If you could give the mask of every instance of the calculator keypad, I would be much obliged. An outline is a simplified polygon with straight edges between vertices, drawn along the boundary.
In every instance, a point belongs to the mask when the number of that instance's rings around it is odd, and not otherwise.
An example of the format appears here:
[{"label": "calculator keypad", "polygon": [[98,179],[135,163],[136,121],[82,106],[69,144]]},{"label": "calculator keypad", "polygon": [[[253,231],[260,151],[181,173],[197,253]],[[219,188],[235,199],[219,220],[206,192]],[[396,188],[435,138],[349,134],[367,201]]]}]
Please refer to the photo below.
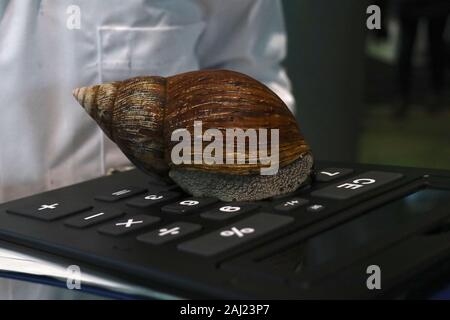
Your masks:
[{"label": "calculator keypad", "polygon": [[349,168],[328,168],[316,171],[316,181],[323,182],[338,181],[311,192],[311,188],[302,188],[290,194],[257,202],[220,202],[216,199],[195,197],[183,198],[183,192],[175,186],[152,184],[144,187],[134,186],[119,187],[94,197],[94,201],[87,203],[57,199],[52,199],[38,203],[28,203],[7,210],[7,212],[49,221],[65,217],[64,225],[73,228],[92,229],[97,235],[120,236],[129,234],[143,245],[172,245],[179,250],[201,256],[211,256],[225,251],[267,234],[292,223],[296,220],[303,226],[323,218],[331,212],[332,203],[340,200],[347,199],[400,179],[402,175],[398,173],[371,171],[348,178],[344,178],[354,172]]}]

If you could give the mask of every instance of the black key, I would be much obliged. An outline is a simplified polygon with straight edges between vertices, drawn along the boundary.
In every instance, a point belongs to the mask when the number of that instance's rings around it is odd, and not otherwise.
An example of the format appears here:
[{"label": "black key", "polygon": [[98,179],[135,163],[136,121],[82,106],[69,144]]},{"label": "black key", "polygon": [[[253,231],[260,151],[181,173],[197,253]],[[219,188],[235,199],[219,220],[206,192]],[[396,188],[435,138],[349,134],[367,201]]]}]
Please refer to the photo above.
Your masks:
[{"label": "black key", "polygon": [[218,200],[214,198],[189,198],[178,202],[164,206],[162,209],[163,212],[179,214],[186,214],[194,212],[212,204],[216,203]]},{"label": "black key", "polygon": [[384,172],[378,171],[370,171],[357,176],[345,181],[337,183],[315,191],[311,193],[312,196],[336,199],[340,200],[347,199],[352,197],[374,189],[400,179],[403,175],[399,173]]},{"label": "black key", "polygon": [[308,203],[308,200],[302,198],[294,197],[296,198],[291,198],[275,206],[275,208],[276,210],[285,212],[293,210]]},{"label": "black key", "polygon": [[319,212],[325,209],[325,206],[320,204],[314,204],[310,205],[305,209],[309,212]]},{"label": "black key", "polygon": [[135,215],[137,216],[126,217],[123,219],[115,222],[111,224],[106,225],[102,227],[98,230],[100,233],[117,236],[127,234],[127,233],[141,229],[157,222],[161,219],[153,216],[143,215]]},{"label": "black key", "polygon": [[256,203],[239,203],[235,202],[235,203],[222,204],[222,205],[215,208],[211,210],[201,214],[201,217],[214,220],[223,220],[239,215],[239,214],[251,212],[259,207]]},{"label": "black key", "polygon": [[224,228],[219,230],[189,241],[180,244],[178,247],[181,250],[200,255],[209,256],[216,254],[259,237],[288,224],[295,220],[291,217],[287,216],[263,213],[260,213],[230,225]]},{"label": "black key", "polygon": [[191,223],[183,222],[178,222],[165,226],[157,230],[141,235],[137,237],[138,240],[143,242],[155,245],[159,245],[173,240],[187,235],[199,230],[202,228],[200,225]]},{"label": "black key", "polygon": [[181,196],[181,194],[176,192],[156,192],[152,193],[149,193],[140,197],[132,199],[128,202],[127,201],[127,205],[140,208],[148,208],[154,205],[163,203],[165,202],[174,200]]},{"label": "black key", "polygon": [[142,193],[146,192],[146,188],[136,187],[127,187],[119,189],[118,189],[106,194],[94,197],[97,201],[98,200],[109,202],[119,201],[119,200],[133,196]]},{"label": "black key", "polygon": [[81,212],[86,211],[92,208],[92,205],[83,204],[76,201],[70,202],[56,200],[39,203],[36,203],[27,205],[19,206],[15,208],[7,209],[7,212],[21,215],[38,219],[43,220],[49,221],[61,218],[70,215]]},{"label": "black key", "polygon": [[76,216],[65,221],[65,225],[76,228],[84,228],[122,216],[124,214],[122,211],[114,209],[106,209],[102,210],[94,210],[84,214]]},{"label": "black key", "polygon": [[150,187],[157,185],[159,186],[166,187],[170,187],[176,184],[171,180],[166,180],[156,175],[154,176],[149,176],[150,180],[149,183]]},{"label": "black key", "polygon": [[319,182],[329,182],[335,180],[339,178],[342,178],[352,173],[355,170],[348,168],[327,168],[320,170],[316,171],[315,176],[315,180]]}]

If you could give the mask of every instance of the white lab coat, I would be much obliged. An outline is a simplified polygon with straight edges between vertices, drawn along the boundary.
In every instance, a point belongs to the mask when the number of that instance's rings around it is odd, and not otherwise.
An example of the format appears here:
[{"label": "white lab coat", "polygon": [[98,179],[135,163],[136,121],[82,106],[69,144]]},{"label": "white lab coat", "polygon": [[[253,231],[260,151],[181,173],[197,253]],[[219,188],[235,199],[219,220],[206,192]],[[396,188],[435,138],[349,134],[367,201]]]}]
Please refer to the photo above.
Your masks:
[{"label": "white lab coat", "polygon": [[[292,108],[293,102],[288,79],[280,64],[286,53],[286,39],[280,2],[272,0],[166,0],[162,1],[120,0],[0,0],[0,202],[6,201],[100,176],[108,170],[129,163],[116,146],[107,139],[71,95],[72,88],[141,75],[170,75],[186,71],[207,68],[227,68],[246,73],[266,83]],[[76,8],[80,9],[78,30]],[[6,291],[0,286],[0,298]]]}]

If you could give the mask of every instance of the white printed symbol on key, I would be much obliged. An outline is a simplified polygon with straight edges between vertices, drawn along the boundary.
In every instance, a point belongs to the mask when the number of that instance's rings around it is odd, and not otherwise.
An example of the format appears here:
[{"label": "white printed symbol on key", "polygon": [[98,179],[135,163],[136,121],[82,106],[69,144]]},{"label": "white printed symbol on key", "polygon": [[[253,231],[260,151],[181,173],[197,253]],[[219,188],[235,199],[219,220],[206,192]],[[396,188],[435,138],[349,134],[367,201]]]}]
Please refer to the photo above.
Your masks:
[{"label": "white printed symbol on key", "polygon": [[325,171],[321,171],[320,173],[331,177],[337,175],[341,173],[339,172],[338,171],[333,173]]},{"label": "white printed symbol on key", "polygon": [[144,198],[147,200],[158,200],[163,198],[163,197],[161,194],[160,196],[156,195],[149,195]]},{"label": "white printed symbol on key", "polygon": [[309,208],[312,210],[319,210],[323,208],[323,206],[319,204],[313,204],[315,205],[311,205]]},{"label": "white printed symbol on key", "polygon": [[125,228],[129,228],[130,227],[134,224],[144,223],[143,222],[142,220],[136,221],[135,221],[132,219],[128,219],[128,221],[126,222],[117,223],[114,225],[119,226],[125,226]]},{"label": "white printed symbol on key", "polygon": [[100,213],[95,214],[84,218],[84,220],[89,220],[96,217],[104,215],[104,212],[100,212]]},{"label": "white printed symbol on key", "polygon": [[169,228],[163,228],[159,230],[159,234],[157,235],[161,236],[170,235],[174,235],[179,234],[180,227],[174,227],[174,228],[167,229]]},{"label": "white printed symbol on key", "polygon": [[218,209],[222,212],[226,212],[226,213],[239,211],[241,208],[239,207],[229,206],[225,206]]},{"label": "white printed symbol on key", "polygon": [[354,183],[345,183],[338,186],[336,187],[339,188],[352,189],[352,190],[364,187],[364,185],[372,184],[376,182],[376,180],[375,179],[367,178],[360,178],[362,179],[357,179],[352,182]]},{"label": "white printed symbol on key", "polygon": [[289,201],[284,204],[284,206],[293,206],[299,203],[299,201],[297,200],[291,200],[293,201]]},{"label": "white printed symbol on key", "polygon": [[47,209],[56,209],[56,206],[60,205],[58,204],[60,203],[56,203],[49,205],[43,204],[45,205],[41,205],[41,207],[37,210],[39,211]]},{"label": "white printed symbol on key", "polygon": [[117,191],[111,194],[114,196],[118,196],[131,192],[131,190],[127,189],[122,189],[124,190]]},{"label": "white printed symbol on key", "polygon": [[188,206],[193,206],[199,204],[199,201],[193,200],[185,200],[183,201],[182,201],[178,204]]},{"label": "white printed symbol on key", "polygon": [[227,237],[236,236],[240,238],[244,237],[246,234],[250,234],[254,232],[256,230],[253,228],[245,228],[239,229],[235,227],[233,227],[229,230],[226,230],[221,232],[220,235],[223,237]]}]

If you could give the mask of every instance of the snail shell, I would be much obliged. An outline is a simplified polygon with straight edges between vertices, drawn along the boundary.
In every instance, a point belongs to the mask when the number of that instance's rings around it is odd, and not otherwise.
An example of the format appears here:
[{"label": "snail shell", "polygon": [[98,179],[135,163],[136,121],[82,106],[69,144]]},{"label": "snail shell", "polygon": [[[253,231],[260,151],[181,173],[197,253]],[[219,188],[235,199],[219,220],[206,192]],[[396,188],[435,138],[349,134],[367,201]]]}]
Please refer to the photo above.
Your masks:
[{"label": "snail shell", "polygon": [[[257,200],[294,191],[306,180],[310,173],[313,163],[311,152],[300,131],[295,118],[280,98],[267,87],[253,78],[237,72],[225,70],[205,70],[184,73],[165,78],[157,76],[147,76],[87,87],[75,89],[73,95],[111,140],[115,142],[129,159],[138,167],[149,173],[155,173],[164,177],[170,176],[179,186],[192,195],[215,197],[225,201]],[[273,175],[260,175],[261,168],[268,165],[259,162],[229,163],[225,160],[228,150],[224,149],[222,163],[207,164],[194,162],[174,164],[171,159],[171,150],[179,142],[170,140],[174,130],[185,128],[194,136],[194,121],[201,121],[203,132],[209,129],[217,129],[225,133],[226,129],[279,129],[279,141],[278,172]],[[244,154],[248,161],[250,154],[247,147]],[[195,148],[191,148],[191,158],[194,159]],[[237,148],[233,148],[233,156],[237,156]],[[204,141],[202,150],[209,142]]]}]

